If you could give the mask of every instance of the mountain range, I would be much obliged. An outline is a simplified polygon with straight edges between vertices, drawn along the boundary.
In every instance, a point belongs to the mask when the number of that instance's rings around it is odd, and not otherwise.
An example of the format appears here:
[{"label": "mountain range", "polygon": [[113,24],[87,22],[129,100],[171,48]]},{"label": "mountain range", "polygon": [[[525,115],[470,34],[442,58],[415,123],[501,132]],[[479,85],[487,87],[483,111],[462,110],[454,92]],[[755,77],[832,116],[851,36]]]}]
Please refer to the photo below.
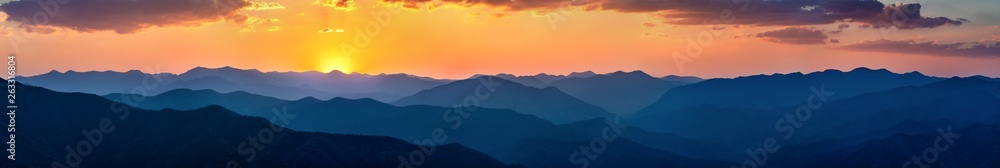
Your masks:
[{"label": "mountain range", "polygon": [[450,80],[442,80],[403,74],[384,74],[372,75],[352,73],[347,74],[336,71],[322,73],[313,71],[305,72],[263,72],[253,69],[238,69],[230,67],[212,68],[197,67],[180,74],[160,73],[148,74],[135,70],[121,73],[109,71],[100,72],[96,71],[82,72],[69,71],[62,73],[55,71],[39,75],[19,78],[21,82],[64,92],[79,92],[103,95],[114,93],[133,93],[136,87],[143,87],[145,92],[136,94],[152,95],[176,89],[209,89],[221,92],[243,91],[282,99],[291,100],[312,97],[327,99],[335,97],[356,98],[371,98],[383,101],[392,101],[404,96],[410,95],[418,91],[450,82]]},{"label": "mountain range", "polygon": [[[376,75],[308,72],[284,73],[228,68],[197,68],[180,75],[133,72],[56,72],[22,79],[28,85],[18,85],[23,127],[23,154],[27,161],[2,165],[46,165],[55,160],[65,160],[65,146],[93,138],[87,133],[106,119],[113,120],[117,130],[104,135],[104,142],[84,158],[83,167],[181,166],[186,167],[224,166],[230,160],[247,167],[392,167],[405,162],[413,151],[435,150],[420,167],[737,167],[749,164],[758,167],[896,167],[923,156],[926,165],[937,167],[998,167],[1000,151],[1000,80],[982,76],[942,78],[924,75],[918,72],[896,73],[883,69],[858,68],[847,72],[838,70],[711,79],[674,76],[654,77],[640,71],[599,74],[587,71],[568,75],[479,75],[463,80],[439,80],[402,74]],[[242,141],[261,140],[260,130],[285,130],[273,133],[274,140],[261,149],[239,147]],[[316,86],[365,85],[340,88],[339,92]],[[938,152],[932,162],[924,156],[930,148]],[[129,109],[131,118],[119,119],[121,109]],[[952,137],[946,149],[941,146],[941,137]],[[255,151],[257,159],[246,159],[248,151]],[[77,85],[63,84],[78,79]]]},{"label": "mountain range", "polygon": [[[242,93],[220,93],[208,90],[192,90],[180,89],[153,96],[110,94],[104,97],[112,99],[138,97],[144,100],[135,104],[139,107],[147,109],[195,109],[203,105],[219,104],[223,107],[242,110],[235,111],[243,115],[264,117],[273,116],[273,109],[281,109],[296,114],[295,122],[288,124],[289,128],[303,131],[384,136],[416,140],[429,139],[433,130],[440,129],[446,131],[447,139],[443,143],[458,143],[483,152],[504,162],[532,167],[574,167],[573,163],[560,161],[563,155],[549,155],[535,156],[533,160],[524,160],[522,151],[537,150],[532,146],[525,146],[525,143],[565,143],[581,145],[587,145],[590,139],[601,137],[601,127],[605,127],[604,118],[599,118],[562,125],[557,125],[543,119],[509,110],[482,108],[470,112],[467,118],[462,117],[452,108],[418,105],[399,107],[369,99],[352,99],[336,98],[328,100],[320,100],[311,98],[275,103],[271,101],[276,99],[258,95],[246,95]],[[716,144],[679,144],[674,142],[699,142],[670,134],[647,132],[635,127],[630,127],[623,130],[621,142],[631,143],[617,150],[627,153],[634,150],[653,154],[633,158],[651,160],[676,160],[694,164],[720,164],[725,162],[707,161],[715,156],[702,148],[712,148]],[[663,166],[671,164],[649,163],[645,167],[659,165]],[[192,101],[170,101],[190,97]],[[244,100],[251,103],[241,103],[232,100]],[[634,137],[637,142],[631,142]]]},{"label": "mountain range", "polygon": [[413,95],[402,98],[392,104],[401,106],[414,105],[428,105],[445,107],[460,106],[477,106],[491,108],[511,109],[518,112],[535,116],[559,124],[563,124],[583,120],[614,116],[602,108],[589,104],[563,92],[559,88],[549,87],[541,89],[527,86],[511,81],[499,78],[485,76],[472,79],[462,80],[443,85],[419,92]]},{"label": "mountain range", "polygon": [[[683,85],[700,82],[702,78],[685,76],[685,77],[672,75],[658,78],[649,75],[641,71],[624,72],[620,71],[604,74],[597,74],[591,71],[575,72],[565,76],[560,76],[541,74],[530,76],[517,76],[509,74],[498,74],[493,76],[525,85],[538,88],[554,87],[574,97],[604,109],[610,113],[623,116],[629,116],[654,102],[669,89]],[[489,75],[476,75],[480,77]]]},{"label": "mountain range", "polygon": [[[45,165],[56,167],[297,167],[395,167],[401,164],[398,157],[427,148],[435,149],[434,154],[426,156],[421,165],[431,167],[515,167],[458,144],[442,144],[438,146],[418,146],[393,137],[302,132],[285,128],[264,118],[238,115],[216,104],[192,110],[146,110],[130,107],[95,95],[78,93],[61,93],[37,87],[18,84],[17,121],[17,160],[0,159],[0,167],[31,167]],[[291,115],[282,117],[294,121],[295,117]],[[51,106],[55,102],[60,106]]]}]

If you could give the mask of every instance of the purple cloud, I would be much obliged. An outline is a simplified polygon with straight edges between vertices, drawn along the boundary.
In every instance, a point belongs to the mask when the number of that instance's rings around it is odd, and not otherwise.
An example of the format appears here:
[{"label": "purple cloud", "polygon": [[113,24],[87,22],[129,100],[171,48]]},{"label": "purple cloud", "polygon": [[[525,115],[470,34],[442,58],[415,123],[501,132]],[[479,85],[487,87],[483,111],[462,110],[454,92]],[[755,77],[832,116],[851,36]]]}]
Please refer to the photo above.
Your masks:
[{"label": "purple cloud", "polygon": [[788,44],[826,44],[827,39],[829,38],[823,30],[813,28],[799,27],[786,27],[786,28],[775,30],[763,32],[756,35],[756,37],[761,38],[766,41],[777,43]]},{"label": "purple cloud", "polygon": [[114,31],[120,34],[132,33],[151,27],[182,26],[195,26],[210,22],[225,20],[240,22],[246,19],[245,15],[236,14],[238,10],[251,4],[243,0],[86,0],[69,2],[69,0],[20,0],[6,3],[0,5],[0,10],[8,15],[7,21],[12,21],[24,23],[23,27],[30,31],[42,29],[61,28],[69,29],[81,32]]},{"label": "purple cloud", "polygon": [[899,41],[880,39],[879,40],[865,41],[857,43],[834,47],[833,48],[846,50],[874,52],[893,53],[910,54],[936,56],[962,57],[977,58],[1000,58],[1000,47],[998,47],[996,42],[988,43],[957,43],[941,44],[934,42],[919,42],[915,40],[903,40]]}]

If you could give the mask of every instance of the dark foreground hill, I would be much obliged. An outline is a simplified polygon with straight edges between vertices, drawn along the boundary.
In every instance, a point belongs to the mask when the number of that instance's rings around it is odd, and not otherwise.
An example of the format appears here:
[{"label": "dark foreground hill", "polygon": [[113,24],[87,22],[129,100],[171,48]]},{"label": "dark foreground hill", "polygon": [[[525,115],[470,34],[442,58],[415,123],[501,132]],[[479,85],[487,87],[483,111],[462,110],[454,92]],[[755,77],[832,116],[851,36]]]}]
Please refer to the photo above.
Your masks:
[{"label": "dark foreground hill", "polygon": [[[387,137],[300,132],[274,125],[265,118],[241,116],[219,106],[210,106],[189,111],[166,110],[154,111],[133,108],[90,94],[56,92],[42,88],[22,85],[17,85],[16,142],[16,161],[1,159],[0,167],[225,167],[237,164],[241,167],[397,167],[401,162],[399,156],[408,157],[415,152],[433,148],[433,153],[423,158],[418,154],[410,163],[419,164],[423,167],[511,167],[477,151],[455,144],[432,147],[420,147],[395,138]],[[295,122],[294,112],[270,119],[276,123]]]}]

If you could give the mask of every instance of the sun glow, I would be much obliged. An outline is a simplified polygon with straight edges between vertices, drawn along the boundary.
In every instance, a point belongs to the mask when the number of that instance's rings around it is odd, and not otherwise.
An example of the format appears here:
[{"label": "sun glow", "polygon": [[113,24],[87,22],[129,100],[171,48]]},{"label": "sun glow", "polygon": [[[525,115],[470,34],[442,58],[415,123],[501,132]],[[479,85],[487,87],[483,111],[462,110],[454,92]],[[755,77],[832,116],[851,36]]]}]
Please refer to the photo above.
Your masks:
[{"label": "sun glow", "polygon": [[317,71],[318,70],[322,72],[329,72],[335,70],[340,71],[344,73],[350,73],[354,70],[352,66],[351,59],[350,57],[337,55],[331,55],[329,56],[325,56],[319,59],[318,63],[319,63]]}]

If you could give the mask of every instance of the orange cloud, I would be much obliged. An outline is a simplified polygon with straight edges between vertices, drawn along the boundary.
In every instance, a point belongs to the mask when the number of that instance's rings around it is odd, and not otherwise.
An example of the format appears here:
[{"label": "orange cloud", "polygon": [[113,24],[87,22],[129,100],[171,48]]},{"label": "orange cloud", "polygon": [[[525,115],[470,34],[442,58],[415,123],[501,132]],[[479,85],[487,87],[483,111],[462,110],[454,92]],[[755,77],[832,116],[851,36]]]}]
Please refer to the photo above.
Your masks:
[{"label": "orange cloud", "polygon": [[251,10],[272,10],[285,9],[285,7],[280,4],[276,2],[249,2],[249,5],[242,9]]},{"label": "orange cloud", "polygon": [[351,11],[357,8],[355,4],[354,0],[317,0],[317,1],[313,3],[318,4],[319,4],[323,6],[330,7],[332,7],[337,10]]},{"label": "orange cloud", "polygon": [[756,35],[758,37],[770,42],[786,44],[825,44],[828,38],[828,37],[824,31],[819,29],[802,27],[788,27],[786,28],[763,32]]}]

